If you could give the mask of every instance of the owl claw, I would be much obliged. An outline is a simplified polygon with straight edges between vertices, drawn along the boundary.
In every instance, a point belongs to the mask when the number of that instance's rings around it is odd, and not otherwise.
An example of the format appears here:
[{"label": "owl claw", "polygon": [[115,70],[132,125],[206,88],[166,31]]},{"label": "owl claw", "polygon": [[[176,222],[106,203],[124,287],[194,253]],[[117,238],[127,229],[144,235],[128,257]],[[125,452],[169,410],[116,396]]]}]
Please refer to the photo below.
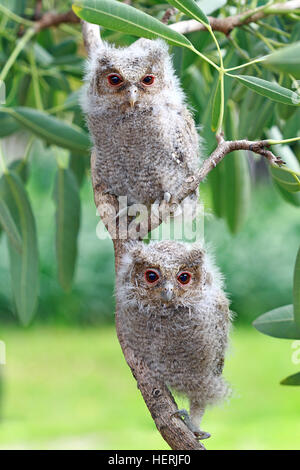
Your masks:
[{"label": "owl claw", "polygon": [[169,192],[165,192],[164,195],[164,202],[165,200],[168,204],[170,201],[172,196],[171,195]]},{"label": "owl claw", "polygon": [[203,440],[208,438],[212,436],[208,433],[199,429],[197,426],[195,426],[190,417],[189,413],[185,409],[181,409],[172,414],[181,418],[188,428],[195,436],[197,440]]}]

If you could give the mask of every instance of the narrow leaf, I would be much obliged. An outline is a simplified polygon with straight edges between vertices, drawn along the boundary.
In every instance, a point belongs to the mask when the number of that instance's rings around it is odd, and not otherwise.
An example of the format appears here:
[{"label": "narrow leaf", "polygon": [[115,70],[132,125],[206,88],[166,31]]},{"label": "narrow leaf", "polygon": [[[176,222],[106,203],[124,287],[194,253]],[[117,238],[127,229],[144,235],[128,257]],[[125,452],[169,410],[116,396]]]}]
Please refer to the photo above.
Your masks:
[{"label": "narrow leaf", "polygon": [[254,321],[253,325],[256,329],[262,333],[273,337],[289,339],[300,339],[300,326],[295,323],[294,316],[293,305],[286,305],[288,306],[281,307],[268,312],[264,314],[259,317]]},{"label": "narrow leaf", "polygon": [[128,34],[151,39],[159,37],[174,45],[182,46],[191,48],[192,46],[189,40],[184,36],[171,29],[166,25],[162,23],[158,20],[131,6],[114,0],[76,0],[73,9],[76,15],[87,22],[97,24],[109,29],[119,31]]},{"label": "narrow leaf", "polygon": [[[222,187],[223,215],[231,232],[235,234],[240,230],[248,215],[250,205],[251,191],[251,181],[248,161],[246,153],[242,151],[234,151],[223,160],[224,171],[224,181]],[[227,140],[235,140],[239,137],[237,128],[238,122],[238,118],[233,101],[229,100],[227,107],[227,117],[225,120],[225,132]]]},{"label": "narrow leaf", "polygon": [[300,191],[300,173],[296,173],[292,170],[288,168],[272,166],[271,168],[270,166],[270,172],[275,181],[284,189],[289,192],[296,192]]},{"label": "narrow leaf", "polygon": [[234,77],[238,80],[245,86],[251,89],[257,93],[262,95],[274,101],[290,105],[298,106],[300,103],[300,96],[294,92],[286,88],[285,88],[274,82],[270,82],[260,78],[250,76],[242,75],[229,75]]},{"label": "narrow leaf", "polygon": [[283,48],[269,55],[266,60],[260,63],[278,72],[282,72],[292,74],[296,78],[300,78],[300,59],[299,61],[300,53],[300,41],[288,46]]},{"label": "narrow leaf", "polygon": [[284,200],[290,204],[296,207],[300,207],[300,192],[294,193],[289,192],[284,189],[273,179],[273,182],[275,187],[278,191]]},{"label": "narrow leaf", "polygon": [[211,127],[214,132],[218,130],[220,126],[221,110],[221,80],[219,79],[217,83],[217,84],[214,96],[212,111],[212,118]]},{"label": "narrow leaf", "polygon": [[294,271],[294,281],[293,292],[294,316],[296,324],[300,327],[300,248],[299,248],[296,260]]},{"label": "narrow leaf", "polygon": [[4,200],[0,199],[0,224],[6,233],[10,240],[12,244],[14,244],[16,249],[21,253],[22,251],[22,242],[20,234],[16,225],[10,213],[9,209]]},{"label": "narrow leaf", "polygon": [[210,24],[208,19],[197,3],[193,0],[168,0],[169,5],[170,4],[188,16],[192,17],[193,18],[201,23],[205,25],[209,25]]},{"label": "narrow leaf", "polygon": [[[275,186],[286,201],[298,207],[300,204],[300,194],[298,181],[300,180],[300,165],[296,156],[290,147],[291,146],[279,144],[272,146],[272,150],[275,155],[281,157],[286,164],[286,166],[281,169],[291,172],[286,176],[285,172],[274,170],[270,165],[269,170]],[[265,132],[269,140],[282,140],[283,138],[282,134],[277,126],[274,126]]]},{"label": "narrow leaf", "polygon": [[20,129],[20,125],[10,116],[6,113],[0,112],[0,138],[2,138],[10,135]]},{"label": "narrow leaf", "polygon": [[10,108],[9,113],[22,125],[38,136],[42,138],[51,144],[54,144],[61,147],[84,153],[88,151],[91,145],[88,134],[78,127],[73,126],[43,112],[31,108],[23,107],[18,107],[14,108]]},{"label": "narrow leaf", "polygon": [[280,382],[281,385],[298,386],[300,385],[300,372],[295,374],[294,374],[287,377]]},{"label": "narrow leaf", "polygon": [[72,171],[68,169],[59,168],[56,176],[54,190],[54,199],[56,207],[56,251],[58,270],[58,275],[59,281],[63,289],[67,291],[71,288],[73,278],[76,264],[77,252],[77,241],[80,224],[80,202],[78,185]]},{"label": "narrow leaf", "polygon": [[36,229],[35,221],[27,194],[23,185],[19,177],[12,172],[4,174],[0,181],[0,198],[4,200],[14,221],[20,235],[22,248],[21,253],[16,248],[14,243],[8,237],[8,243],[12,281],[12,288],[18,316],[23,324],[28,324],[31,320],[36,310],[38,294],[38,251]]}]

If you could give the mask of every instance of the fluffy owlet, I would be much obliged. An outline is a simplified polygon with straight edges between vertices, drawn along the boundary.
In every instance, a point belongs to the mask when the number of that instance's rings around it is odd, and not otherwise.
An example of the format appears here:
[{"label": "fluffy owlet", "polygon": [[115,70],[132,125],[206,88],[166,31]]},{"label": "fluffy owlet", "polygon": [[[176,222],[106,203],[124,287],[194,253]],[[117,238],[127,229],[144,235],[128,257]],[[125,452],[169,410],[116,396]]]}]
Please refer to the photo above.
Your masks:
[{"label": "fluffy owlet", "polygon": [[119,305],[124,338],[137,357],[142,359],[148,366],[156,379],[162,381],[173,390],[189,398],[190,406],[190,415],[194,431],[202,438],[210,437],[198,428],[202,416],[206,406],[222,399],[228,393],[228,387],[222,376],[225,351],[227,346],[230,323],[229,303],[224,293],[221,275],[207,252],[198,244],[186,244],[173,241],[150,242],[148,245],[133,241],[128,243],[126,252],[123,256],[117,280],[116,294]]},{"label": "fluffy owlet", "polygon": [[[193,119],[185,104],[185,99],[178,80],[174,72],[167,45],[161,40],[152,40],[140,39],[127,48],[117,48],[106,43],[93,51],[87,66],[85,93],[82,97],[82,106],[86,115],[96,154],[97,179],[106,186],[108,192],[118,196],[127,196],[129,205],[136,203],[148,205],[158,201],[177,202],[184,184],[194,175],[199,163],[199,140]],[[194,193],[192,200],[198,199]]]}]

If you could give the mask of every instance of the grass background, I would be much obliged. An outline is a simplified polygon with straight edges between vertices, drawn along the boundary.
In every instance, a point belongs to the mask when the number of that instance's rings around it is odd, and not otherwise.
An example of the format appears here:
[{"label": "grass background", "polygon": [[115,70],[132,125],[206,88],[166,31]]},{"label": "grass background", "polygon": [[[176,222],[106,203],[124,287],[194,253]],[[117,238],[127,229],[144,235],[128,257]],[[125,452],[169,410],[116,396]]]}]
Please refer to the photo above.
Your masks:
[{"label": "grass background", "polygon": [[[3,372],[5,376],[4,403],[0,428],[0,449],[168,449],[160,436],[146,408],[129,369],[125,363],[113,327],[85,328],[43,327],[39,326],[27,330],[7,328],[2,329],[1,336],[7,344],[7,364]],[[281,341],[263,336],[253,329],[239,327],[233,330],[231,348],[226,366],[225,375],[232,384],[234,391],[233,397],[224,405],[208,410],[203,420],[203,428],[213,435],[206,443],[207,449],[300,449],[300,411],[299,388],[279,386],[279,380],[286,375],[297,371],[297,367],[291,363],[291,341]]]}]

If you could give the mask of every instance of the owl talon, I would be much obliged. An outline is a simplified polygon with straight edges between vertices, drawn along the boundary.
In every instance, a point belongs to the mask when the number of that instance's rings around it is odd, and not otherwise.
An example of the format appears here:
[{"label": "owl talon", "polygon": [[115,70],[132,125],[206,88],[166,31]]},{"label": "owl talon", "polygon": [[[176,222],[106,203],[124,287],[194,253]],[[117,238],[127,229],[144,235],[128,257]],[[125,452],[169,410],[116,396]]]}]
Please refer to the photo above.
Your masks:
[{"label": "owl talon", "polygon": [[164,195],[164,202],[165,200],[168,204],[170,201],[172,196],[171,195],[169,192],[165,192]]},{"label": "owl talon", "polygon": [[189,413],[184,409],[180,409],[182,410],[178,410],[172,415],[177,416],[184,422],[188,428],[195,436],[197,440],[203,440],[208,438],[212,436],[211,435],[205,431],[201,431],[197,426],[195,426],[190,417]]}]

